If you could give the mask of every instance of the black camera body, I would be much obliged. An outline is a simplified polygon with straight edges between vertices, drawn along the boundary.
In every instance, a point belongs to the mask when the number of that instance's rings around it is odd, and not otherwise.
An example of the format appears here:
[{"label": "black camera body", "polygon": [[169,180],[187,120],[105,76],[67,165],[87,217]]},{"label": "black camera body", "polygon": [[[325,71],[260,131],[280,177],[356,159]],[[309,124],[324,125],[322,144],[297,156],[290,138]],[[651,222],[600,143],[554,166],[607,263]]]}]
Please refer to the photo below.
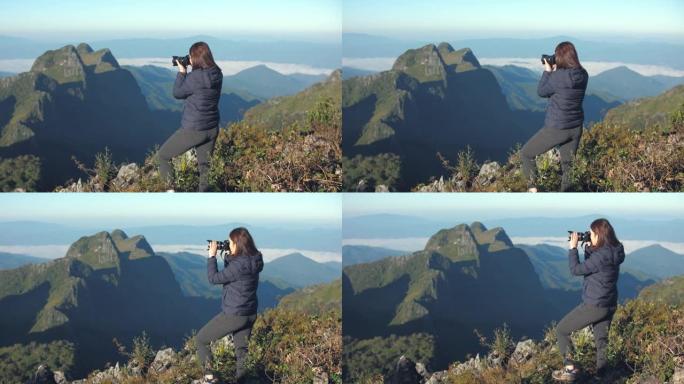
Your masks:
[{"label": "black camera body", "polygon": [[[217,245],[217,250],[221,252],[222,253],[230,253],[229,240],[221,240],[223,241],[217,240],[207,240],[207,242],[210,243],[213,241],[216,241],[218,246]],[[207,249],[208,251],[209,247],[209,244],[208,244]]]},{"label": "black camera body", "polygon": [[191,56],[188,55],[184,56],[172,56],[172,63],[173,67],[178,65],[177,61],[180,62],[181,66],[186,67],[190,65],[190,57]]},{"label": "black camera body", "polygon": [[541,61],[543,65],[545,62],[545,61],[549,63],[551,66],[555,65],[556,61],[556,59],[555,54],[551,55],[542,54]]},{"label": "black camera body", "polygon": [[568,241],[570,241],[572,233],[578,233],[578,240],[583,243],[586,243],[591,241],[591,235],[589,231],[584,232],[572,231],[568,231],[569,235],[568,236]]}]

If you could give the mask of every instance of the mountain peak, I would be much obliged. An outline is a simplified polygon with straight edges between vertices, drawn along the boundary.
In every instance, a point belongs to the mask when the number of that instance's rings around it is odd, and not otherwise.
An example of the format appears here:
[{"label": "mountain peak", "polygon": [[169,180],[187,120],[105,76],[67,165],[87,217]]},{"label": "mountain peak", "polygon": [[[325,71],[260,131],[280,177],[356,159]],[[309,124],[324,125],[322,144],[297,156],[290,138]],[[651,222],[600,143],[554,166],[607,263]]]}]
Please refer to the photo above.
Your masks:
[{"label": "mountain peak", "polygon": [[91,236],[86,236],[82,237],[70,246],[66,254],[66,258],[76,258],[87,264],[95,269],[111,268],[120,266],[119,252],[110,234],[106,230]]},{"label": "mountain peak", "polygon": [[469,226],[465,224],[461,224],[452,228],[440,230],[429,239],[425,247],[425,251],[431,251],[436,252],[448,258],[453,261],[462,261],[475,260],[479,257],[478,246],[477,242]]},{"label": "mountain peak", "polygon": [[429,44],[417,49],[410,49],[397,58],[392,68],[393,70],[407,73],[422,82],[435,81],[443,81],[446,77],[446,66],[437,48],[434,44]]},{"label": "mountain peak", "polygon": [[463,72],[475,69],[482,68],[478,60],[470,48],[464,48],[457,50],[453,50],[450,45],[443,43],[452,50],[445,48],[440,50],[444,61],[449,67],[453,67],[455,72]]},{"label": "mountain peak", "polygon": [[52,78],[61,84],[75,82],[84,82],[86,74],[84,64],[79,54],[73,45],[68,45],[58,49],[47,51],[36,59],[30,71],[42,73]]},{"label": "mountain peak", "polygon": [[80,43],[77,47],[76,49],[79,54],[88,54],[94,52],[94,51],[91,46],[86,43]]},{"label": "mountain peak", "polygon": [[441,54],[454,52],[455,51],[452,45],[446,42],[441,42],[437,47],[438,50]]},{"label": "mountain peak", "polygon": [[124,231],[120,229],[116,229],[111,233],[111,237],[116,240],[124,240],[128,238],[127,234]]},{"label": "mountain peak", "polygon": [[288,254],[277,258],[270,262],[271,263],[277,262],[278,263],[300,263],[304,262],[309,263],[314,262],[315,264],[315,261],[298,252]]}]

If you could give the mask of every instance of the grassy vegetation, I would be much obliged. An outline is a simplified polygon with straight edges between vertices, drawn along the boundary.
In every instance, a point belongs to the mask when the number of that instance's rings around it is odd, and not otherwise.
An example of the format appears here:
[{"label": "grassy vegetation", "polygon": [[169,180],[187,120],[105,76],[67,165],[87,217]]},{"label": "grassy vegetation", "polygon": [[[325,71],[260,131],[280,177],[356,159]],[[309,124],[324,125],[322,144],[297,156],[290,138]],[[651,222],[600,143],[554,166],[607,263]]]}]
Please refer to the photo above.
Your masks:
[{"label": "grassy vegetation", "polygon": [[10,192],[19,188],[28,191],[36,191],[40,178],[40,159],[32,155],[23,155],[13,158],[4,159],[0,158],[0,191],[5,192]]},{"label": "grassy vegetation", "polygon": [[415,361],[428,361],[434,355],[434,339],[432,335],[421,333],[402,336],[392,335],[386,338],[378,337],[362,340],[356,340],[346,337],[344,341],[344,382],[367,383],[382,382],[383,376],[387,376],[393,369],[399,357],[403,355]]},{"label": "grassy vegetation", "polygon": [[10,346],[0,348],[0,383],[9,383],[26,382],[32,375],[40,364],[46,364],[54,370],[68,371],[74,365],[74,344],[62,340],[58,340],[48,343],[39,343],[33,342],[26,344],[17,344]]},{"label": "grassy vegetation", "polygon": [[[684,103],[679,108],[669,114],[669,118],[665,124],[658,123],[639,130],[617,123],[597,123],[583,133],[571,173],[573,190],[590,192],[681,191],[684,187]],[[469,151],[460,153],[458,165],[453,166],[445,162],[445,168],[450,175],[440,186],[435,183],[415,186],[412,190],[467,191],[487,192],[496,191],[525,191],[527,187],[521,172],[519,148],[515,148],[509,156],[509,160],[488,177],[484,177],[471,170],[481,168]],[[560,162],[557,150],[554,149],[536,158],[538,171],[537,186],[542,191],[558,191],[560,187]]]}]

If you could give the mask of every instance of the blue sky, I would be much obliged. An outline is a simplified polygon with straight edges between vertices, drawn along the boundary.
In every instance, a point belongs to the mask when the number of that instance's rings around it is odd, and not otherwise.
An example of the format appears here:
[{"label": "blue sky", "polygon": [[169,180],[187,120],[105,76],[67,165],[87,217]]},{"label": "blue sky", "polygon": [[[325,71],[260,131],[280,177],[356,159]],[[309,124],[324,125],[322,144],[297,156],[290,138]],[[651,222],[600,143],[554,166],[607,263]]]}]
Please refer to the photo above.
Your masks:
[{"label": "blue sky", "polygon": [[459,193],[443,194],[396,193],[392,194],[345,194],[343,198],[344,216],[354,217],[375,214],[391,214],[443,219],[451,217],[456,213],[461,217],[469,217],[480,220],[500,218],[529,217],[575,217],[594,214],[601,214],[616,217],[661,219],[684,218],[684,194],[678,193],[667,194],[663,193],[652,194],[646,193],[541,193],[535,194],[513,193]]},{"label": "blue sky", "polygon": [[204,194],[180,193],[62,194],[48,193],[38,194],[0,193],[0,221],[38,221],[72,225],[76,226],[94,224],[127,227],[162,224],[186,224],[199,225],[219,224],[231,222],[243,222],[265,226],[286,223],[303,227],[339,227],[341,223],[341,195],[317,193],[313,194],[239,193]]},{"label": "blue sky", "polygon": [[498,37],[541,37],[568,35],[586,38],[628,36],[640,38],[650,38],[657,37],[669,40],[684,37],[684,0],[654,0],[650,1],[628,0],[579,0],[569,1],[523,0],[514,1],[506,0],[430,0],[426,1],[404,0],[343,0],[343,31],[348,32],[370,33],[387,36],[421,38],[434,38],[440,36],[451,38]]},{"label": "blue sky", "polygon": [[324,39],[339,39],[341,30],[342,0],[205,0],[199,2],[172,0],[109,0],[105,1],[81,0],[23,0],[19,1],[3,1],[0,16],[0,35],[49,39],[82,37],[87,34],[89,39],[99,38],[103,39],[133,37],[180,37],[201,34],[208,34],[219,37],[271,37],[313,40]]}]

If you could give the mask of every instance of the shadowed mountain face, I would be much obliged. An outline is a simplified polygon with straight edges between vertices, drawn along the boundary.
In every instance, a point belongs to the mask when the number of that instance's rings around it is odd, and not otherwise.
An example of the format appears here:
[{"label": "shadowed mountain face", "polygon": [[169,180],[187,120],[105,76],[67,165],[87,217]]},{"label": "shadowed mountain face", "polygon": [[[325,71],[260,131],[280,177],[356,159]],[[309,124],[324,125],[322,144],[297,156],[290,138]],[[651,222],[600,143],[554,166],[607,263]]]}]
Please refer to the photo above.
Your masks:
[{"label": "shadowed mountain face", "polygon": [[149,149],[166,138],[178,123],[172,123],[173,117],[165,114],[156,114],[150,111],[137,83],[131,73],[121,68],[109,50],[105,49],[94,52],[86,43],[76,47],[69,45],[56,50],[48,51],[36,59],[30,71],[0,81],[0,157],[5,158],[28,154],[35,155],[40,159],[42,176],[39,183],[40,189],[50,189],[72,177],[80,176],[72,159],[74,155],[81,161],[91,162],[95,153],[103,151],[105,146],[109,148],[117,161],[130,160],[141,161]]},{"label": "shadowed mountain face", "polygon": [[448,159],[454,160],[458,152],[470,146],[480,160],[506,160],[509,149],[517,142],[525,142],[539,127],[528,122],[529,117],[511,111],[493,74],[481,66],[472,52],[467,48],[456,51],[446,42],[438,46],[430,45],[407,51],[397,59],[391,70],[368,76],[353,77],[343,82],[343,149],[347,157],[376,155],[382,153],[393,153],[401,156],[402,180],[409,186],[424,181],[430,176],[441,174],[444,170],[437,156],[438,151]]},{"label": "shadowed mountain face", "polygon": [[66,340],[76,344],[76,364],[71,374],[77,377],[108,362],[121,359],[111,341],[114,337],[128,345],[132,338],[146,331],[154,345],[180,346],[184,336],[191,334],[191,329],[198,329],[221,309],[218,301],[194,297],[184,297],[169,265],[162,257],[156,256],[143,236],[127,237],[124,232],[118,230],[111,233],[103,232],[81,238],[70,246],[65,257],[41,264],[29,265],[15,269],[0,271],[0,343],[4,346],[20,343]]},{"label": "shadowed mountain face", "polygon": [[479,222],[469,226],[464,224],[437,232],[432,236],[423,250],[409,255],[386,258],[376,262],[345,267],[343,274],[343,297],[344,335],[353,339],[367,339],[378,336],[405,335],[424,333],[434,335],[435,351],[431,364],[434,369],[444,368],[447,363],[461,358],[482,348],[472,330],[477,329],[486,334],[506,322],[514,335],[539,336],[547,323],[558,316],[557,311],[549,306],[542,286],[525,252],[513,246],[505,232],[500,228],[488,230]]}]

